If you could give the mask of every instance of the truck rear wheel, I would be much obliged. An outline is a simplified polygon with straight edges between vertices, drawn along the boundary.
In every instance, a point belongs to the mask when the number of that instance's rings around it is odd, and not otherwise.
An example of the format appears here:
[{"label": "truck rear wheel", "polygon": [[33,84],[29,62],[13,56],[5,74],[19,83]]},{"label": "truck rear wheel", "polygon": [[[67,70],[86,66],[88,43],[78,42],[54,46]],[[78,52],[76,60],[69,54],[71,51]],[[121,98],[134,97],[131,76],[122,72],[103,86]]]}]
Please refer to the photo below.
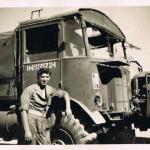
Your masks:
[{"label": "truck rear wheel", "polygon": [[119,144],[134,144],[135,142],[135,130],[131,129],[123,129],[121,130],[122,129],[116,131],[116,143]]},{"label": "truck rear wheel", "polygon": [[66,117],[65,113],[62,113],[62,117],[60,121],[59,125],[55,125],[52,130],[51,133],[51,140],[53,144],[83,144],[90,143],[96,138],[96,134],[94,133],[90,133],[86,132],[83,125],[81,124],[80,123],[78,119],[75,119],[73,115],[67,116]]}]

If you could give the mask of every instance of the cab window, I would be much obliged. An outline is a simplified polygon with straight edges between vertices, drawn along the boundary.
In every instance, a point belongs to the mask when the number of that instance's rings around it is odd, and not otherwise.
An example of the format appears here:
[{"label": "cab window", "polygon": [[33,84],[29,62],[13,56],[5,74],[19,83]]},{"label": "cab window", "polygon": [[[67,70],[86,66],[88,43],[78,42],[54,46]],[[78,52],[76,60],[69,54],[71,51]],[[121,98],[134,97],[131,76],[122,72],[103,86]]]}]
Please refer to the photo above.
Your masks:
[{"label": "cab window", "polygon": [[30,28],[25,30],[25,62],[30,62],[44,60],[55,59],[57,58],[58,44],[58,37],[59,32],[58,28],[58,24],[53,24],[51,25],[46,25],[46,26]]},{"label": "cab window", "polygon": [[90,50],[90,54],[92,58],[109,59],[111,59],[113,57],[119,57],[124,58],[124,53],[122,43],[122,41],[108,32],[95,25],[91,24],[87,22],[86,23],[86,32],[88,37],[88,41]]}]

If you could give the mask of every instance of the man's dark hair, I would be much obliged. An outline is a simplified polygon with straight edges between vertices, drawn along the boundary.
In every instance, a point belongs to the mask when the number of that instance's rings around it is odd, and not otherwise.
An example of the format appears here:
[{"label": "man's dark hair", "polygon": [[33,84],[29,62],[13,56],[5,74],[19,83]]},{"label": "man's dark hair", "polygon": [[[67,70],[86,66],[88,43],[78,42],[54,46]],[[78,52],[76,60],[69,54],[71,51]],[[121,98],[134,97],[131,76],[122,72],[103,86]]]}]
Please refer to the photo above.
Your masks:
[{"label": "man's dark hair", "polygon": [[51,71],[47,68],[40,68],[37,72],[37,78],[38,78],[44,73],[51,75]]}]

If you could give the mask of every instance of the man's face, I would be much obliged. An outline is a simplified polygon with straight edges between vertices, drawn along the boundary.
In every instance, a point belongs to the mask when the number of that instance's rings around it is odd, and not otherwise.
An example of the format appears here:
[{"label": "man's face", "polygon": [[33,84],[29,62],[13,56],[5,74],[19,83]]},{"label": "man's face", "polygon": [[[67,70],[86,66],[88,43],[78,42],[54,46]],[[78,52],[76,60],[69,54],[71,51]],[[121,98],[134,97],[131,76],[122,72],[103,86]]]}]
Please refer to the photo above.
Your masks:
[{"label": "man's face", "polygon": [[43,73],[40,77],[39,75],[38,82],[41,86],[46,86],[48,83],[50,79],[50,75],[46,73]]}]

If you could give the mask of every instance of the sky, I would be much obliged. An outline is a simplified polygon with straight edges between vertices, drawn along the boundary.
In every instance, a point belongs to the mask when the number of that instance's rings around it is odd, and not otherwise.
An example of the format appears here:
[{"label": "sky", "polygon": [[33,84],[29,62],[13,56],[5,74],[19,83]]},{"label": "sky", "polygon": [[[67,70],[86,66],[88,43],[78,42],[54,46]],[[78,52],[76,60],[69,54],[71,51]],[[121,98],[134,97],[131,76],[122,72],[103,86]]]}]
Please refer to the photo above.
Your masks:
[{"label": "sky", "polygon": [[16,1],[16,3],[10,3],[5,3],[7,0],[4,1],[0,0],[0,32],[3,32],[12,30],[16,28],[19,22],[26,20],[31,18],[31,11],[36,9],[43,8],[43,10],[41,13],[41,17],[46,17],[76,9],[76,8],[85,7],[91,7],[103,12],[118,25],[125,35],[127,40],[127,41],[140,48],[141,48],[141,50],[131,49],[127,49],[127,54],[133,56],[131,57],[139,61],[143,67],[144,72],[145,71],[150,71],[150,37],[149,39],[150,33],[150,3],[147,4],[148,0],[145,0],[145,3],[141,3],[141,1],[136,1],[138,2],[136,5],[135,1],[137,0],[133,0],[131,1],[135,3],[126,3],[128,2],[124,0],[122,4],[118,3],[113,3],[113,1],[110,2],[112,3],[107,3],[110,1],[102,1],[102,3],[97,3],[101,1],[99,0],[92,0],[92,2],[87,0],[85,1],[83,0],[82,3],[77,0],[75,1],[70,1],[66,0],[65,3],[64,0],[59,1],[59,3],[55,3],[54,1],[50,1],[54,3],[48,3],[48,5],[46,5],[47,0],[38,1],[31,3],[32,1],[22,1],[20,0],[18,4],[16,0],[12,1],[14,2]]}]

